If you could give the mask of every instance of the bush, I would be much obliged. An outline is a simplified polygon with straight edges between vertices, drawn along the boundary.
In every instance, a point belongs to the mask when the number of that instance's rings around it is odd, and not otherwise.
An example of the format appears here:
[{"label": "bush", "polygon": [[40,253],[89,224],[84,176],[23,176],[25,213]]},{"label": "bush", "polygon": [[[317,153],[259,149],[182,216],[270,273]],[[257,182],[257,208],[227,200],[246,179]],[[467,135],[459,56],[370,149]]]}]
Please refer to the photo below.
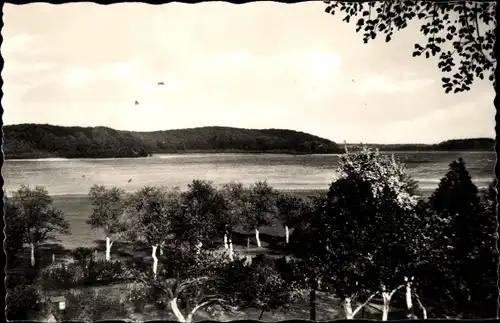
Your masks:
[{"label": "bush", "polygon": [[149,297],[147,288],[146,288],[142,286],[133,286],[131,290],[129,295],[128,300],[133,306],[134,312],[137,313],[139,312],[143,309],[147,302]]},{"label": "bush", "polygon": [[120,300],[108,297],[103,293],[92,290],[85,290],[73,293],[68,293],[65,295],[67,302],[66,309],[62,311],[61,320],[76,320],[95,321],[100,320],[125,318],[127,314],[125,306]]},{"label": "bush", "polygon": [[72,264],[68,265],[64,264],[58,264],[47,267],[42,273],[41,278],[42,289],[47,290],[68,289],[73,287],[81,282],[81,273],[79,274],[78,268]]},{"label": "bush", "polygon": [[33,285],[38,279],[39,275],[37,269],[32,267],[28,267],[21,270],[9,271],[6,273],[5,286],[8,289],[13,289],[19,286],[24,285]]},{"label": "bush", "polygon": [[114,283],[123,281],[126,273],[124,268],[121,262],[117,261],[91,260],[88,264],[84,270],[84,285],[102,285]]},{"label": "bush", "polygon": [[72,252],[73,259],[77,262],[83,262],[92,259],[93,255],[94,249],[85,247],[79,247],[75,249]]},{"label": "bush", "polygon": [[15,320],[25,320],[29,319],[29,313],[38,310],[38,305],[36,304],[40,301],[40,296],[36,286],[32,285],[20,285],[11,290],[7,291],[6,304],[6,317],[8,321]]}]

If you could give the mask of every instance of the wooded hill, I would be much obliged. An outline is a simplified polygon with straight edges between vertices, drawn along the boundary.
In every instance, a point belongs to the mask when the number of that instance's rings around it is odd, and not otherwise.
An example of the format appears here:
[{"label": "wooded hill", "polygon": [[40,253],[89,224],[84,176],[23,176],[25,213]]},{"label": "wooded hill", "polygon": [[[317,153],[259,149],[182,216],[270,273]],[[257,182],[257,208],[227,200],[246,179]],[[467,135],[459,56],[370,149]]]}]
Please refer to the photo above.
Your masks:
[{"label": "wooded hill", "polygon": [[150,154],[169,153],[214,152],[280,153],[303,154],[340,153],[344,151],[335,142],[309,134],[292,130],[274,129],[255,130],[226,127],[207,127],[173,130],[146,132],[120,131],[105,127],[67,127],[44,124],[21,124],[3,126],[4,140],[3,150],[6,159],[39,158],[59,157],[64,158],[102,158],[125,157],[144,157]]},{"label": "wooded hill", "polygon": [[[365,146],[372,148],[377,148],[381,151],[495,151],[495,140],[490,138],[471,138],[469,139],[457,139],[444,141],[437,144],[362,144]],[[347,147],[359,146],[361,144],[347,144]]]}]

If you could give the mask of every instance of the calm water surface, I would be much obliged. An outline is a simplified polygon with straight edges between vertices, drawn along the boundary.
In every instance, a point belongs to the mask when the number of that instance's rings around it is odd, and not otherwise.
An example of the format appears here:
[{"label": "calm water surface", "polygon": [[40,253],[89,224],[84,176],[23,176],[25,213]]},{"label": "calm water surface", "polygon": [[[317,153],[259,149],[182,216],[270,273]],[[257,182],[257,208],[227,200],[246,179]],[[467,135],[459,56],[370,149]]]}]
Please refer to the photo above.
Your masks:
[{"label": "calm water surface", "polygon": [[[5,185],[4,191],[8,194],[23,184],[32,186],[39,185],[46,187],[51,195],[74,195],[87,194],[93,184],[121,187],[127,191],[132,191],[147,185],[160,185],[184,187],[195,178],[213,181],[217,185],[234,181],[248,185],[260,180],[267,180],[270,185],[278,189],[296,190],[325,189],[334,178],[339,159],[339,155],[310,155],[246,154],[182,154],[178,155],[158,155],[146,158],[100,159],[70,159],[6,160],[2,169]],[[459,157],[464,159],[474,182],[479,187],[486,187],[494,177],[494,166],[496,157],[494,152],[395,152],[396,156],[407,165],[408,171],[418,181],[422,191],[430,191],[436,188],[439,181],[447,171],[450,163]]]}]

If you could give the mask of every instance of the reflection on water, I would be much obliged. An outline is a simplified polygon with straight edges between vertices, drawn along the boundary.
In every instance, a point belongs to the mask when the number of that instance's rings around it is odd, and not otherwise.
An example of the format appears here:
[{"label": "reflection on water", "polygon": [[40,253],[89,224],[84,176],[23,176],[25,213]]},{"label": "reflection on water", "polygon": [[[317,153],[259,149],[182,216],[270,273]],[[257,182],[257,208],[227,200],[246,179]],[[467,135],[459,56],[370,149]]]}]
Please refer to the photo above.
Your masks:
[{"label": "reflection on water", "polygon": [[[87,194],[90,187],[94,184],[120,187],[128,191],[133,191],[145,185],[160,185],[185,187],[194,178],[213,181],[217,185],[233,181],[242,182],[245,186],[260,180],[267,180],[269,184],[278,189],[297,190],[308,189],[326,189],[335,177],[335,170],[338,165],[339,155],[296,155],[260,154],[180,154],[178,155],[159,155],[147,158],[97,159],[77,159],[5,160],[2,172],[5,183],[4,190],[8,193],[16,189],[22,184],[33,186],[38,185],[45,186],[52,195],[74,194]],[[419,183],[421,190],[433,190],[446,172],[450,163],[459,157],[464,159],[475,183],[480,187],[486,187],[494,177],[495,152],[395,152],[396,157],[407,165],[408,171]]]}]

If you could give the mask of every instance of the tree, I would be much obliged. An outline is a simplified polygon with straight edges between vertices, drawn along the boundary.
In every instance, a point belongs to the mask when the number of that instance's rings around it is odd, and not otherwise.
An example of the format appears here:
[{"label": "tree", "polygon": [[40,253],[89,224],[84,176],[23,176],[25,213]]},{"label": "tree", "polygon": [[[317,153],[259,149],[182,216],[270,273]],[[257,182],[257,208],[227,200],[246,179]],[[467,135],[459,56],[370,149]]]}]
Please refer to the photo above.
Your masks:
[{"label": "tree", "polygon": [[224,277],[226,283],[226,287],[231,288],[225,292],[232,300],[232,304],[238,304],[238,309],[253,308],[260,310],[260,314],[257,320],[261,320],[264,312],[280,309],[286,309],[294,299],[296,292],[295,285],[290,281],[286,281],[282,273],[287,271],[283,268],[287,265],[282,259],[276,260],[262,255],[254,257],[250,265],[245,265],[242,260],[235,261]]},{"label": "tree", "polygon": [[123,199],[124,201],[125,192],[121,189],[115,187],[108,189],[103,186],[95,185],[90,188],[89,195],[89,199],[92,206],[92,212],[87,222],[93,228],[103,228],[106,239],[106,252],[105,256],[107,261],[110,261],[110,251],[114,241],[111,241],[111,237],[114,235],[125,231],[121,218],[123,214],[124,208]]},{"label": "tree", "polygon": [[23,249],[23,238],[25,235],[26,229],[23,223],[21,218],[16,215],[20,213],[19,212],[16,207],[11,201],[11,200],[5,197],[5,238],[4,247],[6,254],[6,265],[8,269],[14,267],[20,253]]},{"label": "tree", "polygon": [[[326,201],[318,215],[312,218],[310,235],[317,238],[311,240],[310,253],[321,273],[322,280],[324,279],[344,301],[343,305],[347,319],[352,319],[362,307],[381,291],[384,300],[383,319],[387,319],[390,298],[401,286],[397,283],[398,277],[393,273],[404,272],[407,262],[412,259],[405,254],[413,247],[412,226],[408,223],[414,223],[417,218],[414,211],[418,198],[414,194],[416,190],[416,183],[405,171],[405,167],[394,159],[367,148],[363,148],[359,151],[349,152],[341,157],[338,173],[340,177],[331,184]],[[367,301],[353,311],[351,305],[356,295],[366,293]]]},{"label": "tree", "polygon": [[490,196],[494,195],[492,187],[484,196],[482,204],[477,188],[473,182],[463,159],[460,158],[450,164],[448,172],[440,182],[438,187],[428,200],[431,211],[435,213],[441,223],[442,234],[437,237],[441,250],[439,262],[445,265],[445,275],[441,275],[442,284],[446,292],[444,299],[449,307],[464,315],[471,316],[475,313],[484,315],[481,306],[485,298],[485,293],[489,293],[489,299],[493,297],[484,279],[491,276],[495,270],[496,265],[493,259],[497,254],[495,246],[495,216],[492,212],[494,201]]},{"label": "tree", "polygon": [[251,212],[248,214],[247,223],[247,227],[254,230],[257,244],[258,247],[261,247],[261,243],[259,233],[260,228],[271,223],[271,218],[277,213],[276,206],[276,191],[265,182],[260,181],[250,186],[249,199],[249,204]]},{"label": "tree", "polygon": [[303,207],[303,204],[301,199],[288,193],[279,193],[276,204],[278,211],[278,216],[285,228],[285,243],[288,244],[289,242],[289,227],[294,225],[295,221],[299,218],[301,211]]},{"label": "tree", "polygon": [[225,206],[223,197],[217,191],[213,186],[211,182],[199,180],[194,180],[188,186],[188,190],[182,194],[181,200],[182,210],[175,219],[173,228],[176,238],[180,242],[184,242],[192,245],[196,244],[199,249],[203,245],[210,248],[214,246],[212,244],[214,235],[217,235],[219,229],[215,220],[224,212]]},{"label": "tree", "polygon": [[241,223],[243,219],[247,218],[250,208],[248,204],[248,192],[241,183],[229,183],[224,185],[223,185],[220,191],[225,200],[226,205],[225,212],[219,213],[220,217],[218,219],[219,226],[224,228],[224,247],[229,250],[229,256],[231,260],[234,258],[234,254],[232,240],[232,235],[237,226]]},{"label": "tree", "polygon": [[45,188],[37,186],[33,189],[26,186],[22,185],[13,195],[8,201],[12,203],[5,211],[16,212],[8,215],[10,217],[14,217],[20,220],[16,224],[25,228],[19,228],[19,232],[24,233],[22,242],[30,244],[31,254],[31,266],[35,266],[35,254],[37,246],[47,241],[57,241],[56,234],[70,234],[69,222],[64,219],[63,212],[54,208],[52,199]]},{"label": "tree", "polygon": [[158,247],[162,244],[173,234],[172,223],[173,219],[177,216],[180,210],[179,202],[180,192],[175,189],[170,191],[164,188],[152,187],[147,186],[130,195],[127,200],[125,212],[127,232],[127,236],[134,240],[141,239],[145,240],[152,249],[153,267],[154,276],[156,277],[158,264],[157,251]]},{"label": "tree", "polygon": [[496,8],[496,1],[390,1],[351,1],[339,0],[327,5],[326,12],[333,15],[338,11],[346,13],[343,20],[348,23],[356,17],[356,32],[362,31],[364,43],[376,38],[378,33],[385,34],[385,41],[389,43],[395,31],[399,31],[407,27],[410,21],[415,19],[423,20],[420,30],[423,36],[428,36],[427,41],[424,45],[415,44],[414,57],[424,54],[426,58],[434,57],[439,54],[438,68],[449,77],[442,77],[442,85],[446,93],[468,91],[476,78],[484,79],[486,77],[495,84],[495,77],[496,57],[494,52],[496,20],[495,16]]},{"label": "tree", "polygon": [[203,309],[212,304],[218,304],[228,310],[236,310],[229,304],[230,296],[223,294],[230,289],[226,285],[225,274],[231,263],[223,254],[219,254],[205,249],[197,251],[194,247],[182,249],[173,246],[173,250],[169,254],[182,255],[183,259],[176,258],[171,259],[175,266],[174,277],[163,276],[155,278],[141,272],[137,272],[134,276],[138,281],[151,290],[155,290],[160,292],[158,297],[168,304],[179,322],[184,322],[189,323],[193,321],[195,315],[199,310]]}]

